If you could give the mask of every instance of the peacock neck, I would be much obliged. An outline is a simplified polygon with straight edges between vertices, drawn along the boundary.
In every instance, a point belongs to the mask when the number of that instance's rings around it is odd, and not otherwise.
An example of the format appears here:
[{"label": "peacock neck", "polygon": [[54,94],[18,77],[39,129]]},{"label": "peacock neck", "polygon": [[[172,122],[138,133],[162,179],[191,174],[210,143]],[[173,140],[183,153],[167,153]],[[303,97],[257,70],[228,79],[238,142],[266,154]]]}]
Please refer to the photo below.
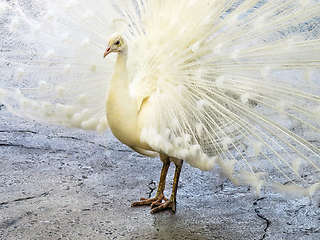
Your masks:
[{"label": "peacock neck", "polygon": [[127,94],[129,94],[128,88],[129,84],[129,80],[127,70],[127,59],[128,51],[129,50],[125,49],[124,50],[120,52],[117,54],[117,58],[112,77],[109,84],[108,95],[115,93],[120,95],[117,97]]},{"label": "peacock neck", "polygon": [[118,52],[115,68],[114,70],[116,71],[117,70],[123,71],[127,72],[126,63],[127,65],[128,49],[126,48],[124,49],[120,52]]},{"label": "peacock neck", "polygon": [[133,146],[135,142],[140,142],[140,134],[137,127],[137,119],[138,111],[136,101],[134,97],[129,93],[129,88],[130,80],[128,76],[126,62],[127,64],[127,51],[123,51],[118,53],[118,55],[113,74],[110,81],[107,96],[107,105],[106,109],[107,115],[107,119],[111,130],[115,136],[122,142],[129,146]]}]

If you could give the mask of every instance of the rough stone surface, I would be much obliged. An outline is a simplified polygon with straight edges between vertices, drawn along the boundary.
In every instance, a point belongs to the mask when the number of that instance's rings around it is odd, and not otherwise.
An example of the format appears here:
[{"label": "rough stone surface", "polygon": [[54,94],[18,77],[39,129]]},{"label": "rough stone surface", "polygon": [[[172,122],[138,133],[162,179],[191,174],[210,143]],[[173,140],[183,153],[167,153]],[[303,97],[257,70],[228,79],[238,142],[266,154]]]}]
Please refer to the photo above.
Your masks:
[{"label": "rough stone surface", "polygon": [[[267,192],[256,198],[247,187],[236,186],[219,176],[218,171],[202,172],[185,164],[181,175],[178,195],[177,214],[167,211],[151,215],[149,207],[130,207],[131,202],[150,195],[154,195],[161,168],[160,160],[141,156],[117,141],[109,132],[103,135],[71,129],[25,121],[11,114],[2,105],[0,114],[0,240],[27,239],[320,239],[320,213],[319,202],[315,196],[310,204],[310,199],[289,200],[278,194]],[[170,168],[166,189],[166,196],[170,195],[174,167]]]}]

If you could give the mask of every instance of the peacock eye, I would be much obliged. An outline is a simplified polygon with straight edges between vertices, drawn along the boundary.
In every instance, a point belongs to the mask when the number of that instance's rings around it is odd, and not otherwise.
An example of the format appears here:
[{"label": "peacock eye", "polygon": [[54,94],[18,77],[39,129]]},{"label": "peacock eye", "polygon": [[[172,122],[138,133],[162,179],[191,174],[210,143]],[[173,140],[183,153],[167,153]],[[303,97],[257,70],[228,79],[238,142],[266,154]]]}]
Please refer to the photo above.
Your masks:
[{"label": "peacock eye", "polygon": [[120,41],[119,40],[115,42],[115,45],[119,45],[120,43]]}]

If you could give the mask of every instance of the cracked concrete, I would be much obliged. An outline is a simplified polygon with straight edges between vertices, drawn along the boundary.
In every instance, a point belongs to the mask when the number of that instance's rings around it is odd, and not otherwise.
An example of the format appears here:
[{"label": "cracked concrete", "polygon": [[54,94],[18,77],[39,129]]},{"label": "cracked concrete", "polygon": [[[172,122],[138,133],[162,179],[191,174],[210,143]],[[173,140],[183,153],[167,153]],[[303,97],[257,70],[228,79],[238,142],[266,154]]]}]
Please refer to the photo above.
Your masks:
[{"label": "cracked concrete", "polygon": [[[219,177],[218,171],[202,172],[185,164],[182,171],[178,193],[177,214],[167,211],[152,215],[149,207],[130,207],[131,202],[136,201],[141,197],[154,196],[161,168],[160,159],[152,159],[139,155],[117,141],[109,132],[103,135],[26,121],[10,114],[3,106],[0,113],[0,240],[34,239],[191,239],[320,239],[320,211],[318,198],[314,197],[311,204],[309,199],[289,200],[278,194],[268,192],[261,194],[261,199],[254,196],[248,188],[234,185],[228,181]],[[170,168],[165,194],[169,195],[171,191],[174,167]]]},{"label": "cracked concrete", "polygon": [[[268,229],[270,225],[270,221],[263,215],[261,214],[259,209],[257,208],[254,209],[258,217],[259,217],[265,221],[266,223],[266,225],[264,229],[264,233],[261,239],[261,240],[264,239],[265,239]],[[253,205],[256,206],[258,201],[263,199],[265,198],[262,198],[258,199],[255,203],[254,201]]]}]

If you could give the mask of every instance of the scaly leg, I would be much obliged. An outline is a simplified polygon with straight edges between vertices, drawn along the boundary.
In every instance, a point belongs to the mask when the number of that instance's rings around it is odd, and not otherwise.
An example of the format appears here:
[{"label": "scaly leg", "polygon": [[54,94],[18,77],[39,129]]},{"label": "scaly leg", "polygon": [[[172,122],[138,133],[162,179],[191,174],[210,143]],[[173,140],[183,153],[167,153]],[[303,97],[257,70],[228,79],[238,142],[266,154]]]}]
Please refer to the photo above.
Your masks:
[{"label": "scaly leg", "polygon": [[171,208],[174,213],[176,209],[176,197],[179,179],[182,167],[183,161],[178,159],[174,159],[173,161],[175,164],[176,168],[174,177],[173,182],[172,192],[169,200],[164,199],[166,200],[163,203],[158,201],[152,203],[151,208],[152,208],[151,213],[153,213],[170,208]]},{"label": "scaly leg", "polygon": [[165,188],[165,183],[167,174],[170,164],[170,157],[165,154],[160,154],[160,158],[163,163],[163,165],[161,173],[158,187],[157,192],[155,198],[149,198],[151,199],[145,198],[141,198],[140,200],[142,201],[134,202],[130,205],[132,206],[136,206],[149,205],[156,202],[161,204],[162,200],[167,201],[168,199],[164,196],[163,192]]}]

